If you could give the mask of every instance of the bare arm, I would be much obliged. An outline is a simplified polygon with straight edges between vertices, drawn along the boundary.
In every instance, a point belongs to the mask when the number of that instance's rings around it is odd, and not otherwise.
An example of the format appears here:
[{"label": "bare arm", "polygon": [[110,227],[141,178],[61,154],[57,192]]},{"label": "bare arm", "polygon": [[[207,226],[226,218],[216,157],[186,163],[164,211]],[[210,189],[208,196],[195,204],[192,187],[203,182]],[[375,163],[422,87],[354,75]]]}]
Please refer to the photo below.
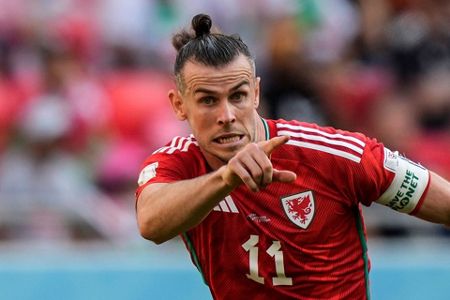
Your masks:
[{"label": "bare arm", "polygon": [[192,227],[201,222],[216,204],[226,196],[232,189],[232,187],[227,186],[222,179],[223,167],[217,171],[200,177],[189,180],[185,180],[173,183],[159,183],[151,184],[144,189],[139,197],[137,204],[137,218],[140,231],[142,236],[153,241],[158,244],[163,242]]},{"label": "bare arm", "polygon": [[431,180],[428,192],[425,199],[416,216],[420,218],[431,222],[444,224],[450,226],[450,183],[443,178],[436,174],[430,171],[430,180]]},{"label": "bare arm", "polygon": [[288,137],[276,137],[268,141],[264,141],[257,144],[249,144],[232,158],[226,165],[211,173],[197,178],[170,183],[157,183],[148,185],[140,194],[137,204],[137,218],[140,231],[142,236],[159,244],[166,241],[198,224],[205,218],[215,205],[240,184],[245,183],[251,190],[255,192],[271,183],[273,181],[290,182],[296,179],[295,173],[273,169],[269,157],[271,152],[277,147],[287,142]]}]

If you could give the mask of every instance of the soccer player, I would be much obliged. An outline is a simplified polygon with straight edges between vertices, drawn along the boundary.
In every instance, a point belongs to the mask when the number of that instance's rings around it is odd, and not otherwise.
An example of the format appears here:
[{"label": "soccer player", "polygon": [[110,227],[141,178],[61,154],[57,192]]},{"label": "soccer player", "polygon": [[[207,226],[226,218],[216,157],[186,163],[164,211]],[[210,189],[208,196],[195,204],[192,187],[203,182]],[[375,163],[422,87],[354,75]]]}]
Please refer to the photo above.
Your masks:
[{"label": "soccer player", "polygon": [[361,213],[361,203],[368,206],[375,202],[383,204],[395,210],[437,223],[450,224],[450,188],[448,182],[436,174],[388,149],[378,142],[359,133],[354,133],[297,121],[273,120],[263,119],[256,111],[260,98],[260,78],[256,77],[254,61],[245,43],[240,38],[209,31],[213,22],[208,15],[196,15],[192,21],[193,31],[182,31],[173,37],[173,43],[178,52],[175,63],[176,89],[169,91],[170,102],[178,119],[188,121],[193,133],[187,137],[176,137],[165,146],[155,151],[146,161],[138,180],[139,186],[136,193],[137,220],[142,236],[159,244],[177,235],[181,235],[194,263],[202,275],[215,299],[369,299],[369,263],[364,225]]}]

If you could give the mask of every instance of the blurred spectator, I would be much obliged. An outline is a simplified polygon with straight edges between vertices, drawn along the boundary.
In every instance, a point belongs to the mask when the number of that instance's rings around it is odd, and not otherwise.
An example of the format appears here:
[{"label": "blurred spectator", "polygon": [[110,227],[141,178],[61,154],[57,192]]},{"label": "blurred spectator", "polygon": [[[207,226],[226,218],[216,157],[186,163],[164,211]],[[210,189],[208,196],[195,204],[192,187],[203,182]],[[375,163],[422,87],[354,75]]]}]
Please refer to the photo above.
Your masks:
[{"label": "blurred spectator", "polygon": [[11,137],[12,129],[17,119],[18,114],[23,101],[23,96],[20,90],[12,76],[11,72],[10,57],[11,48],[7,41],[0,38],[0,153],[2,152],[9,141]]},{"label": "blurred spectator", "polygon": [[1,207],[0,211],[2,227],[8,229],[3,231],[3,238],[12,239],[41,240],[71,240],[114,239],[122,238],[129,232],[130,226],[134,226],[134,221],[130,213],[114,204],[107,198],[99,192],[95,185],[85,161],[80,157],[67,150],[64,145],[64,140],[70,132],[70,110],[56,97],[49,97],[44,100],[33,102],[23,114],[20,127],[18,132],[21,138],[22,144],[12,145],[4,155],[0,164],[0,199]]},{"label": "blurred spectator", "polygon": [[48,101],[52,101],[56,102],[67,111],[68,123],[68,133],[65,140],[67,146],[73,151],[87,151],[89,144],[89,140],[94,138],[104,130],[110,118],[110,104],[102,88],[99,84],[97,79],[88,72],[83,64],[83,61],[78,58],[71,49],[67,48],[63,45],[42,46],[39,51],[42,64],[42,81],[39,87],[39,93],[34,97],[30,99],[30,106],[39,105]]},{"label": "blurred spectator", "polygon": [[420,126],[416,120],[416,116],[417,112],[415,107],[409,104],[408,96],[394,90],[376,98],[375,102],[371,109],[370,119],[368,121],[368,130],[372,136],[376,137],[385,144],[388,148],[401,153],[410,153],[413,148],[417,147],[421,132]]},{"label": "blurred spectator", "polygon": [[418,113],[417,118],[422,128],[431,134],[434,133],[443,133],[445,136],[450,137],[450,67],[448,70],[434,69],[421,75],[417,83],[413,88],[414,101],[413,105],[417,106]]},{"label": "blurred spectator", "polygon": [[111,107],[111,118],[108,126],[109,136],[104,142],[105,150],[97,165],[97,175],[100,186],[106,191],[113,194],[130,194],[135,188],[136,174],[144,157],[155,150],[162,144],[166,143],[170,137],[183,131],[187,133],[184,123],[178,122],[167,104],[167,91],[172,87],[173,83],[171,79],[167,74],[150,69],[141,67],[133,51],[128,47],[115,48],[113,52],[114,56],[111,70],[104,77],[104,84]]},{"label": "blurred spectator", "polygon": [[391,89],[394,84],[392,75],[381,68],[369,67],[351,60],[342,60],[341,62],[325,67],[321,74],[319,93],[329,114],[329,118],[334,126],[339,126],[348,130],[365,131],[368,129],[368,120],[371,116],[373,107],[381,96]]},{"label": "blurred spectator", "polygon": [[[372,108],[372,112],[368,130],[372,136],[375,136],[391,149],[396,150],[405,155],[409,158],[439,172],[446,178],[450,178],[450,158],[449,154],[450,144],[450,136],[448,123],[445,127],[431,129],[423,125],[420,121],[424,114],[429,116],[428,110],[430,110],[438,103],[449,105],[448,99],[441,103],[442,98],[439,97],[438,101],[433,101],[432,96],[417,92],[424,87],[419,87],[413,91],[401,93],[396,91],[379,98],[375,105]],[[417,97],[417,102],[424,102],[425,98],[431,101],[425,101],[428,104],[415,105],[411,105],[411,101],[415,101],[414,97]],[[438,112],[439,120],[443,110],[443,106]],[[440,94],[437,90],[433,89],[433,93]],[[430,106],[426,110],[422,105]],[[431,124],[443,123],[435,121]]]},{"label": "blurred spectator", "polygon": [[391,62],[399,77],[406,82],[410,80],[414,80],[416,76],[435,68],[444,68],[450,71],[450,2],[446,1],[436,0],[429,1],[423,0],[410,0],[407,6],[391,19],[387,26],[387,48],[391,55]]},{"label": "blurred spectator", "polygon": [[450,157],[449,153],[450,145],[450,69],[446,71],[436,70],[423,74],[417,84],[413,88],[413,103],[417,110],[415,117],[423,133],[422,141],[418,145],[411,153],[426,165],[435,170],[447,178],[450,178]]},{"label": "blurred spectator", "polygon": [[312,70],[313,66],[307,59],[304,38],[302,30],[295,16],[288,16],[274,20],[268,32],[268,61],[263,75],[264,81],[261,83],[263,96],[267,105],[269,115],[273,118],[299,119],[320,124],[324,124],[325,118],[321,105],[316,95]]},{"label": "blurred spectator", "polygon": [[13,238],[55,238],[64,239],[68,233],[64,231],[64,227],[66,212],[84,204],[87,197],[92,197],[92,186],[80,160],[63,149],[62,143],[70,128],[70,112],[58,98],[47,97],[43,102],[35,102],[24,112],[19,130],[23,144],[10,147],[3,157],[0,166],[0,186],[1,204],[3,208],[8,207],[11,211],[2,214],[2,222],[11,226],[14,234]]}]

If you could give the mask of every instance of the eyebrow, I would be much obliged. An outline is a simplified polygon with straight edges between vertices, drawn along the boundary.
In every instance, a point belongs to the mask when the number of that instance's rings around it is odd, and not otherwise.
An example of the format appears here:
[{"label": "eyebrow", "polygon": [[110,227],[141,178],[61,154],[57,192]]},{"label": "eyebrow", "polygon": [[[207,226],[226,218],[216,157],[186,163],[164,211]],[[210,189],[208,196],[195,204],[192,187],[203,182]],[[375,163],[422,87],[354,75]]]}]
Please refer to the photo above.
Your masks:
[{"label": "eyebrow", "polygon": [[231,91],[233,91],[238,90],[241,86],[245,85],[249,85],[250,84],[248,80],[246,79],[243,80],[239,83],[233,87],[232,86]]},{"label": "eyebrow", "polygon": [[[202,88],[200,87],[194,91],[194,94],[201,93],[211,94],[215,94],[217,92],[208,89],[206,88]],[[237,90],[244,85],[248,85],[250,84],[248,80],[246,79],[243,80],[230,89],[230,91],[235,91]]]}]

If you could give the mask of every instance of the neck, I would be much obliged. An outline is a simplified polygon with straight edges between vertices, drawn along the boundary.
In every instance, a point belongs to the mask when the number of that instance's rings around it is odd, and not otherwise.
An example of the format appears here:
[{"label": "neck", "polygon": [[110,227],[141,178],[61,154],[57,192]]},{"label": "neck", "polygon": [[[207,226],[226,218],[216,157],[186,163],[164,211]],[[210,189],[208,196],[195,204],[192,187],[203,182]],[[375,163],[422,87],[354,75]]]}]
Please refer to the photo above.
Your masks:
[{"label": "neck", "polygon": [[266,132],[264,122],[260,116],[258,114],[255,119],[255,125],[254,142],[257,143],[266,140]]}]

